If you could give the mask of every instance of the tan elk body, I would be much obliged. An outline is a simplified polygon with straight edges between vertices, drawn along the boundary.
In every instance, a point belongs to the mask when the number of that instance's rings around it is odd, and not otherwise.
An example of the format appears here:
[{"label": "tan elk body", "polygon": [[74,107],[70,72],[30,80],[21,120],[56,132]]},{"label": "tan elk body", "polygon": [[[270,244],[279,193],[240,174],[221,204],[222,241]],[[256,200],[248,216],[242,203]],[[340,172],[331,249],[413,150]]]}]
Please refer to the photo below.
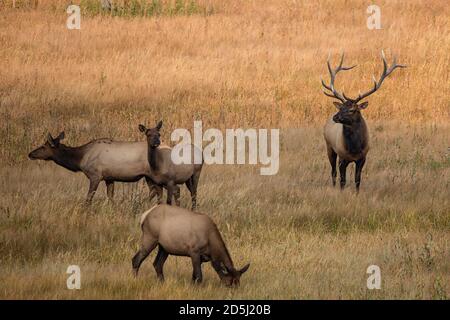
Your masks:
[{"label": "tan elk body", "polygon": [[178,185],[185,184],[191,194],[192,207],[193,211],[196,207],[197,188],[203,164],[203,160],[198,165],[194,161],[194,153],[199,153],[201,156],[201,151],[193,145],[191,145],[192,154],[191,163],[185,164],[175,164],[172,159],[172,149],[169,147],[160,147],[160,130],[162,126],[162,121],[160,121],[155,128],[146,128],[143,124],[139,125],[139,129],[147,138],[147,157],[150,168],[150,179],[159,185],[163,185],[167,190],[167,203],[172,205],[172,197],[175,197],[176,204],[179,205],[179,201],[180,193]]},{"label": "tan elk body", "polygon": [[327,120],[324,129],[324,136],[326,143],[327,153],[332,169],[332,181],[333,187],[336,183],[336,177],[337,173],[336,166],[337,157],[339,157],[339,161],[340,183],[341,189],[345,187],[346,181],[346,169],[349,163],[356,162],[355,177],[356,190],[359,191],[361,178],[362,169],[365,163],[367,154],[369,150],[369,131],[366,123],[360,111],[368,107],[368,102],[358,103],[379,89],[385,78],[391,74],[397,68],[402,68],[406,66],[396,64],[396,60],[394,57],[394,63],[389,68],[383,51],[382,50],[383,72],[378,82],[373,77],[374,87],[365,93],[360,95],[355,99],[350,98],[343,93],[336,90],[334,86],[335,77],[339,71],[350,70],[356,66],[346,67],[343,66],[344,55],[342,54],[341,60],[339,65],[336,69],[332,69],[329,60],[327,62],[328,70],[330,74],[330,83],[328,86],[322,79],[322,84],[325,89],[324,94],[341,102],[333,102],[339,111],[333,116]]},{"label": "tan elk body", "polygon": [[150,190],[150,198],[158,194],[158,201],[160,201],[162,196],[162,189],[151,181],[150,176],[150,168],[147,157],[147,142],[123,142],[113,141],[109,139],[102,139],[94,140],[84,145],[76,147],[69,147],[59,142],[66,136],[63,131],[56,139],[49,134],[46,142],[40,147],[30,152],[29,158],[33,160],[51,160],[70,171],[77,172],[81,171],[88,177],[90,184],[87,199],[87,203],[91,201],[101,181],[105,181],[108,197],[112,200],[114,192],[114,182],[135,182],[143,178],[145,178]]},{"label": "tan elk body", "polygon": [[164,280],[163,267],[168,255],[183,256],[190,257],[192,261],[193,269],[192,281],[201,283],[202,279],[201,263],[211,261],[213,267],[222,281],[227,285],[239,285],[240,276],[249,268],[248,264],[240,270],[236,270],[230,255],[219,231],[216,225],[207,215],[191,211],[180,207],[165,205],[158,205],[147,211],[142,216],[140,225],[142,230],[141,245],[140,249],[132,259],[132,265],[136,276],[140,266],[146,258],[157,246],[159,247],[157,255],[153,264],[159,280]]}]

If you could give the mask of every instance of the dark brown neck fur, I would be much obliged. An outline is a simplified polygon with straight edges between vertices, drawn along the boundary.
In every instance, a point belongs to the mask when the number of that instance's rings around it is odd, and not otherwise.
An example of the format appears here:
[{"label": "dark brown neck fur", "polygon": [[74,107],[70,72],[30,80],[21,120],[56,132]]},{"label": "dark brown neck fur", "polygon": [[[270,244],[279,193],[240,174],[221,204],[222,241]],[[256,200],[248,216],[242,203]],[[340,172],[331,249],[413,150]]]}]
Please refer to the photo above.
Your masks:
[{"label": "dark brown neck fur", "polygon": [[157,158],[157,147],[154,147],[148,146],[148,156],[150,167],[153,171],[157,171],[159,168]]},{"label": "dark brown neck fur", "polygon": [[60,144],[54,155],[52,156],[52,160],[59,165],[71,171],[76,172],[81,170],[80,165],[82,159],[84,155],[84,153],[81,147],[71,147]]},{"label": "dark brown neck fur", "polygon": [[366,146],[367,141],[365,129],[363,125],[362,117],[359,121],[355,121],[352,125],[343,125],[343,133],[347,151],[353,155],[357,155],[361,153]]},{"label": "dark brown neck fur", "polygon": [[[211,256],[213,265],[220,266],[222,264],[229,269],[234,269],[234,265],[228,250],[221,236],[219,231],[216,227],[212,232],[210,239],[211,249]],[[215,268],[217,272],[220,272]]]}]

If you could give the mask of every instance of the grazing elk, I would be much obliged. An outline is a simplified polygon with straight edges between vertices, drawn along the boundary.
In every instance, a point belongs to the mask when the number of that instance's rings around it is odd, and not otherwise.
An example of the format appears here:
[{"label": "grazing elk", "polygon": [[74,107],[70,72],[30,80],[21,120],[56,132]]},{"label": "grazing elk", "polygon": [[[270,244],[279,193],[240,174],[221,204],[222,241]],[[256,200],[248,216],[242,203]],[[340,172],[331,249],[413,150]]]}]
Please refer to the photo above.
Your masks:
[{"label": "grazing elk", "polygon": [[391,74],[397,68],[403,68],[407,66],[397,64],[395,57],[393,63],[389,68],[383,51],[382,50],[383,72],[378,82],[373,76],[374,85],[373,88],[363,94],[359,94],[356,99],[349,98],[345,93],[341,93],[335,89],[334,83],[337,73],[342,70],[350,70],[356,66],[346,67],[343,66],[344,54],[342,54],[340,62],[337,68],[333,70],[328,59],[327,64],[330,75],[330,83],[328,86],[322,79],[322,84],[325,89],[324,94],[341,102],[333,102],[339,111],[328,120],[324,128],[324,135],[326,143],[328,156],[332,169],[332,173],[331,171],[333,187],[336,183],[336,160],[339,155],[340,186],[342,190],[346,183],[346,168],[350,162],[356,162],[355,178],[356,190],[359,191],[361,176],[361,172],[366,160],[366,156],[369,149],[369,132],[365,121],[360,111],[364,109],[368,106],[368,102],[359,102],[379,89],[385,78]]},{"label": "grazing elk", "polygon": [[114,182],[135,182],[144,177],[150,190],[150,200],[157,194],[159,203],[161,202],[162,194],[162,190],[160,186],[154,184],[150,178],[150,169],[147,157],[147,144],[145,141],[141,142],[118,142],[107,139],[102,139],[94,140],[84,145],[77,147],[69,147],[59,142],[66,136],[63,131],[55,139],[49,133],[45,143],[40,147],[29,153],[29,158],[33,160],[52,160],[57,164],[71,171],[76,172],[82,171],[88,177],[90,184],[87,199],[87,203],[91,202],[100,182],[105,180],[108,198],[112,199],[114,192]]},{"label": "grazing elk", "polygon": [[[195,210],[196,206],[197,187],[203,163],[203,159],[200,164],[195,164],[193,160],[190,164],[174,164],[171,157],[172,149],[167,146],[160,146],[160,130],[162,126],[162,121],[159,121],[156,127],[148,129],[143,124],[139,125],[139,130],[146,135],[148,146],[148,160],[150,167],[150,177],[153,182],[166,188],[168,193],[167,198],[167,203],[172,205],[172,197],[175,197],[175,202],[179,207],[179,196],[180,196],[178,184],[182,184],[185,183],[191,194],[192,206],[192,210]],[[201,152],[196,146],[191,145],[193,152]]]},{"label": "grazing elk", "polygon": [[159,280],[164,281],[163,267],[168,255],[191,257],[193,268],[192,280],[196,283],[202,282],[202,276],[201,263],[211,261],[213,267],[219,276],[222,282],[228,286],[239,286],[240,276],[248,270],[249,264],[239,270],[235,269],[233,262],[219,231],[215,223],[206,215],[178,207],[166,205],[157,205],[143,214],[140,222],[142,233],[140,250],[136,253],[132,260],[132,265],[135,276],[137,276],[140,265],[158,245],[158,252],[153,264]]}]

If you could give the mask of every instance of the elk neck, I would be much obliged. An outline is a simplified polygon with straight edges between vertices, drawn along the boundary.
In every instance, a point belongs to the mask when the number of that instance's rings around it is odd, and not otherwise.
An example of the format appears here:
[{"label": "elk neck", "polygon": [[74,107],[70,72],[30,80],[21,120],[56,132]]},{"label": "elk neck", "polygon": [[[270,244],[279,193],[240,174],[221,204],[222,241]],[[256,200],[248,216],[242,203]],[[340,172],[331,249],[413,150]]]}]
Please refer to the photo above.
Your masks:
[{"label": "elk neck", "polygon": [[212,234],[210,238],[211,250],[211,254],[212,262],[216,265],[220,265],[222,264],[229,269],[233,269],[234,265],[228,250],[220,234],[220,233],[216,227]]},{"label": "elk neck", "polygon": [[83,157],[84,153],[81,147],[72,147],[66,146],[61,144],[58,148],[54,155],[53,154],[52,160],[59,165],[69,170],[74,172],[81,171],[80,164]]},{"label": "elk neck", "polygon": [[150,167],[153,171],[157,171],[159,168],[158,162],[157,160],[157,156],[158,150],[157,152],[157,147],[153,147],[149,145],[148,148],[148,158],[150,166]]},{"label": "elk neck", "polygon": [[347,151],[351,154],[354,155],[360,154],[364,149],[366,145],[366,134],[363,126],[363,122],[362,118],[354,122],[350,125],[343,125],[343,133]]}]

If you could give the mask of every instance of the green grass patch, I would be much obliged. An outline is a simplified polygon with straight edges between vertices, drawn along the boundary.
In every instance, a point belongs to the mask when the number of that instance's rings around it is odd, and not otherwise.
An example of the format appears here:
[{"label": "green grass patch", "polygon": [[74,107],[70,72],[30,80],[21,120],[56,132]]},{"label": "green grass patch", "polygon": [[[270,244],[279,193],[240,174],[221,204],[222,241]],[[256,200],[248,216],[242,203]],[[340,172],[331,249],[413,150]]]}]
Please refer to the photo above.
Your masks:
[{"label": "green grass patch", "polygon": [[116,1],[108,8],[103,7],[101,1],[97,0],[80,0],[80,6],[81,10],[84,15],[94,16],[99,15],[123,17],[141,17],[164,16],[179,16],[202,15],[209,15],[213,13],[212,7],[206,6],[195,0],[177,0],[173,1],[163,0],[140,0]]}]

